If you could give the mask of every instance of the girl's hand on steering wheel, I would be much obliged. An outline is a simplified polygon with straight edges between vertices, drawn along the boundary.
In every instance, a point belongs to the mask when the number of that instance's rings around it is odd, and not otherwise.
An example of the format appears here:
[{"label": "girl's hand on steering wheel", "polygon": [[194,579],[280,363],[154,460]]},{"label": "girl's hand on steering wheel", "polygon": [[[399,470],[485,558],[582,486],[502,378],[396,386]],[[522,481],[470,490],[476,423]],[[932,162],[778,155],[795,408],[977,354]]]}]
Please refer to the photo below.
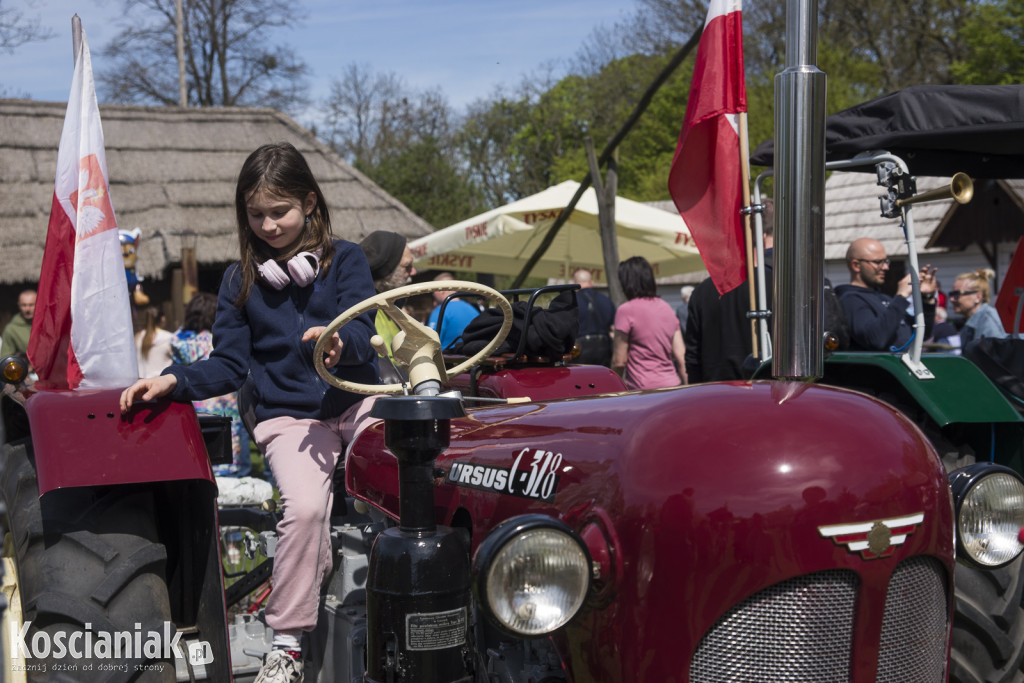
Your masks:
[{"label": "girl's hand on steering wheel", "polygon": [[[335,366],[340,360],[343,344],[337,331],[332,336],[329,343],[329,347],[325,349],[325,359],[324,363],[326,367],[331,368]],[[326,326],[319,326],[308,329],[302,336],[302,341],[305,342],[311,341],[316,343],[326,329]]]}]

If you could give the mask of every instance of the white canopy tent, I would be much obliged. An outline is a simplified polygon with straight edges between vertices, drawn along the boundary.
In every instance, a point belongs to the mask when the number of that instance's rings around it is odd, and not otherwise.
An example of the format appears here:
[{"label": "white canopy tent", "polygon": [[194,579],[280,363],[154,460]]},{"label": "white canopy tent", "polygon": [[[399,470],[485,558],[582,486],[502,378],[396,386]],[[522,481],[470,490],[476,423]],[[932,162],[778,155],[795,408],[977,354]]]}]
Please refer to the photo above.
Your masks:
[{"label": "white canopy tent", "polygon": [[[542,241],[564,207],[568,205],[580,186],[576,181],[567,181],[536,194],[484,213],[410,242],[417,269],[467,271],[517,276]],[[615,211],[617,240],[620,260],[642,255],[650,262],[658,277],[700,270],[704,267],[689,231],[680,215],[617,196]],[[594,188],[588,188],[549,248],[530,274],[538,277],[568,279],[577,268],[590,269],[596,282],[606,281],[598,218],[598,207]]]}]

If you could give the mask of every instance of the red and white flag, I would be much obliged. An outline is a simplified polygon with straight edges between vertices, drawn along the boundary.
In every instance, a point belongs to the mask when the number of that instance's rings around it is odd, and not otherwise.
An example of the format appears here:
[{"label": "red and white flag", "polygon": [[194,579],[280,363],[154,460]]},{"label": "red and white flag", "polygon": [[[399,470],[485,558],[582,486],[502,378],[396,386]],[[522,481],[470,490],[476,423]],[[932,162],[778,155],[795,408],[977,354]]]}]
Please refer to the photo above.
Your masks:
[{"label": "red and white flag", "polygon": [[742,220],[741,216],[742,186],[738,114],[747,110],[742,48],[741,0],[712,0],[698,48],[684,121],[669,176],[669,193],[690,230],[703,261],[719,292],[724,294],[740,284],[746,279]]},{"label": "red and white flag", "polygon": [[41,382],[58,388],[126,386],[138,378],[129,294],[115,216],[109,195],[103,136],[88,46],[84,30],[75,60],[74,75],[58,153],[56,179],[28,354]]}]

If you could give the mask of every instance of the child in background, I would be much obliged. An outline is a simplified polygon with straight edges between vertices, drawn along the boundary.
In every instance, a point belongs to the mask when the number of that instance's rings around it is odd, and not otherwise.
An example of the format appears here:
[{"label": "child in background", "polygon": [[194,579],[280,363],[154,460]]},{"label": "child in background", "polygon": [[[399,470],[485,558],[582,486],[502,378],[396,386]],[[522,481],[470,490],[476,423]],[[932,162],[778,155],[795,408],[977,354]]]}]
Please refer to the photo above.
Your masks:
[{"label": "child in background", "polygon": [[140,328],[135,337],[139,377],[152,377],[160,374],[162,370],[172,363],[170,343],[173,336],[171,332],[163,328],[164,318],[158,307],[151,305],[145,307],[140,314]]},{"label": "child in background", "polygon": [[[302,681],[301,634],[316,627],[320,584],[332,566],[329,532],[333,474],[342,450],[367,423],[371,401],[329,385],[314,370],[313,349],[323,330],[338,314],[375,293],[367,261],[359,245],[332,238],[327,203],[304,158],[291,144],[284,143],[261,146],[246,159],[239,175],[235,197],[241,259],[227,269],[220,288],[211,356],[190,366],[172,365],[160,377],[139,380],[121,394],[121,412],[129,411],[134,401],[169,396],[174,400],[198,400],[237,391],[251,371],[256,393],[254,440],[264,454],[279,489],[284,510],[273,567],[273,589],[265,610],[266,622],[275,632],[273,650],[266,656],[256,683],[280,683]],[[371,316],[364,313],[333,336],[324,364],[341,379],[366,384],[377,383],[376,355],[368,341],[375,332]]]},{"label": "child in background", "polygon": [[[182,327],[174,333],[170,342],[172,360],[175,364],[187,366],[209,357],[213,349],[213,328],[217,307],[217,296],[204,292],[197,292],[186,307]],[[238,393],[232,393],[192,402],[197,412],[214,414],[232,418],[232,463],[227,465],[214,465],[214,474],[219,477],[246,477],[251,472],[250,439],[240,415]]]}]

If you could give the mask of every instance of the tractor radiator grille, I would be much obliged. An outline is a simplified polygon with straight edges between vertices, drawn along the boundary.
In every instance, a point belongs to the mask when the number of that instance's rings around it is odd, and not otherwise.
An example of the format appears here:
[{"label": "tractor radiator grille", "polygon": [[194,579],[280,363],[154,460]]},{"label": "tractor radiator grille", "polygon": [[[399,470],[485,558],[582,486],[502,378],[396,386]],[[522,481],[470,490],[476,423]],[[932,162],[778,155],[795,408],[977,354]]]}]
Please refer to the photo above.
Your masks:
[{"label": "tractor radiator grille", "polygon": [[876,680],[880,683],[910,683],[918,681],[929,683],[944,680],[947,628],[946,571],[936,559],[927,557],[914,557],[900,563],[890,579],[882,628],[880,653]]},{"label": "tractor radiator grille", "polygon": [[704,636],[692,659],[690,680],[701,683],[729,683],[735,681],[814,682],[848,681],[855,606],[858,587],[858,577],[853,571],[831,570],[798,577],[772,586],[741,602],[723,616]]},{"label": "tractor radiator grille", "polygon": [[[699,644],[691,662],[690,680],[695,683],[729,683],[735,681],[814,682],[819,683],[844,682],[850,679],[850,657],[859,585],[858,575],[850,570],[833,570],[797,577],[770,587],[737,604],[710,628]],[[931,682],[944,679],[946,637],[948,621],[945,571],[940,562],[930,557],[913,557],[899,564],[889,582],[883,619],[877,677],[879,683]]]}]

